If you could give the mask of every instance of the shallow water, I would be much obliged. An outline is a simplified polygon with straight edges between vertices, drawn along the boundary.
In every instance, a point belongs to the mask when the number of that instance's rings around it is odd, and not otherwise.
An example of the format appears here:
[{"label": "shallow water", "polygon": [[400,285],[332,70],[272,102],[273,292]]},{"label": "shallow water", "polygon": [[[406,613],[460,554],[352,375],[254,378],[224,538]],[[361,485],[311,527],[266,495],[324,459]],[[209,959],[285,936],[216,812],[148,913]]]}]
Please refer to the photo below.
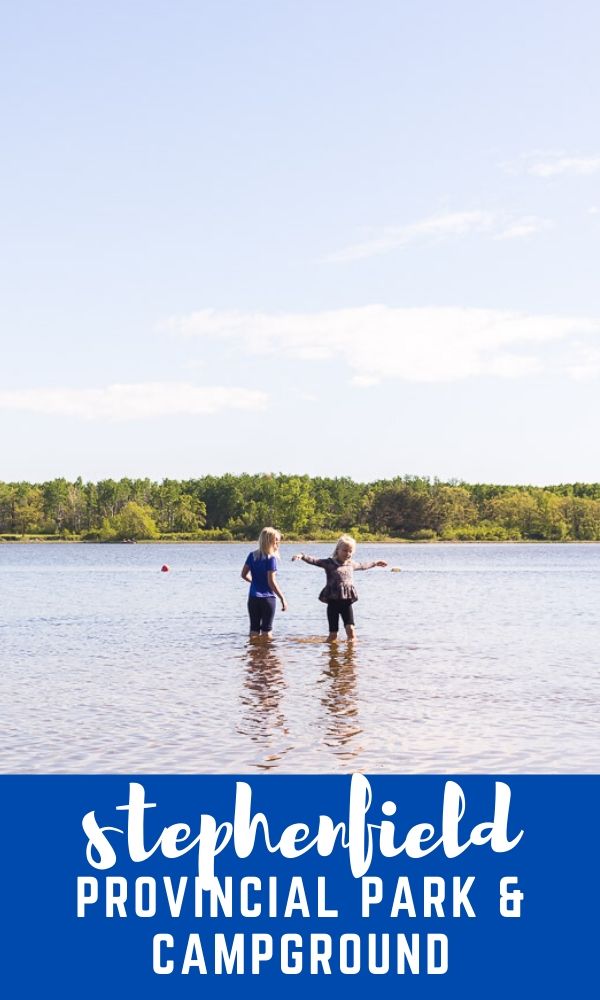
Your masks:
[{"label": "shallow water", "polygon": [[[598,613],[600,605],[600,547],[592,545],[360,545],[358,559],[386,559],[399,573],[378,569],[355,575],[361,599],[355,607],[359,637],[354,649],[342,640],[335,649],[321,641],[326,633],[325,609],[316,598],[325,578],[322,570],[289,560],[293,550],[329,555],[330,545],[283,546],[280,579],[291,609],[277,614],[273,642],[250,643],[246,635],[245,587],[238,575],[250,545],[0,545],[0,770],[7,772],[380,772],[595,772],[600,771]],[[171,565],[171,573],[160,573],[162,563]]]}]

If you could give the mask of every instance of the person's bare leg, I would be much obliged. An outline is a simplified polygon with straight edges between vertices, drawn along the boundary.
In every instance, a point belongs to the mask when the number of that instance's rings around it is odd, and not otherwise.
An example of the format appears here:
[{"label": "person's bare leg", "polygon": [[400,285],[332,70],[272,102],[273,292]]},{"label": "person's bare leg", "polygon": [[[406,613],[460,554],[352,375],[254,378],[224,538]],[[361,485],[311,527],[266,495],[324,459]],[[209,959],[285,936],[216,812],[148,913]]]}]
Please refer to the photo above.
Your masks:
[{"label": "person's bare leg", "polygon": [[330,632],[328,636],[326,641],[329,642],[337,642],[338,638],[338,633],[336,632]]},{"label": "person's bare leg", "polygon": [[351,624],[345,626],[347,638],[350,643],[356,639],[356,633],[355,626]]}]

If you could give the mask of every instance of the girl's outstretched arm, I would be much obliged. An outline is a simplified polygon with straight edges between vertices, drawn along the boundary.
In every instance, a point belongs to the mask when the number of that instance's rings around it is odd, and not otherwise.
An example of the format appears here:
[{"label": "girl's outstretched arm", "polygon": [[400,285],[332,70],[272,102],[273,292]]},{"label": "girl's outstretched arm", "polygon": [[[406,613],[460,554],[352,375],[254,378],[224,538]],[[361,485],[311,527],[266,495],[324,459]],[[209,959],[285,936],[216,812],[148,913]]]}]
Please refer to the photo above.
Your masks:
[{"label": "girl's outstretched arm", "polygon": [[354,570],[366,570],[377,567],[385,568],[389,564],[385,561],[381,560],[362,563],[353,562],[353,566]]},{"label": "girl's outstretched arm", "polygon": [[292,557],[292,561],[301,560],[311,565],[317,566],[323,569],[327,561],[326,559],[318,559],[312,556],[302,553],[298,553]]},{"label": "girl's outstretched arm", "polygon": [[246,582],[251,583],[251,571],[249,565],[245,563],[241,571],[241,578]]}]

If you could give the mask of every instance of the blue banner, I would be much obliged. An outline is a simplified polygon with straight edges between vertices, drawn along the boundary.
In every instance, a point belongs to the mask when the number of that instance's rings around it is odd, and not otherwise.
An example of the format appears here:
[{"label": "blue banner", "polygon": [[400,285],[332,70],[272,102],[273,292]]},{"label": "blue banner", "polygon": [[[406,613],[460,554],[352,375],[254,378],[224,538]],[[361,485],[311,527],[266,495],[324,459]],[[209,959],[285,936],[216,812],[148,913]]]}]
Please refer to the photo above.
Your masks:
[{"label": "blue banner", "polygon": [[2,988],[4,996],[125,997],[252,995],[329,995],[333,986],[353,997],[372,989],[380,996],[449,997],[561,996],[592,989],[599,866],[597,850],[599,779],[594,776],[208,776],[3,776]]}]

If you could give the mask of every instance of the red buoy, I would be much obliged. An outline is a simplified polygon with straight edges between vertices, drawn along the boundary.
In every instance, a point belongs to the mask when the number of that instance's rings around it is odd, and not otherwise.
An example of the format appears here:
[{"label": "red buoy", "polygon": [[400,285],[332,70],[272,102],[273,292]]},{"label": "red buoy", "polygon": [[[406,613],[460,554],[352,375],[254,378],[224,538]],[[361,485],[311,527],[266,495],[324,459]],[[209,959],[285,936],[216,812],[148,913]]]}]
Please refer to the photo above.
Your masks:
[{"label": "red buoy", "polygon": [[164,573],[169,572],[170,568],[167,564],[163,564],[160,571]]}]

